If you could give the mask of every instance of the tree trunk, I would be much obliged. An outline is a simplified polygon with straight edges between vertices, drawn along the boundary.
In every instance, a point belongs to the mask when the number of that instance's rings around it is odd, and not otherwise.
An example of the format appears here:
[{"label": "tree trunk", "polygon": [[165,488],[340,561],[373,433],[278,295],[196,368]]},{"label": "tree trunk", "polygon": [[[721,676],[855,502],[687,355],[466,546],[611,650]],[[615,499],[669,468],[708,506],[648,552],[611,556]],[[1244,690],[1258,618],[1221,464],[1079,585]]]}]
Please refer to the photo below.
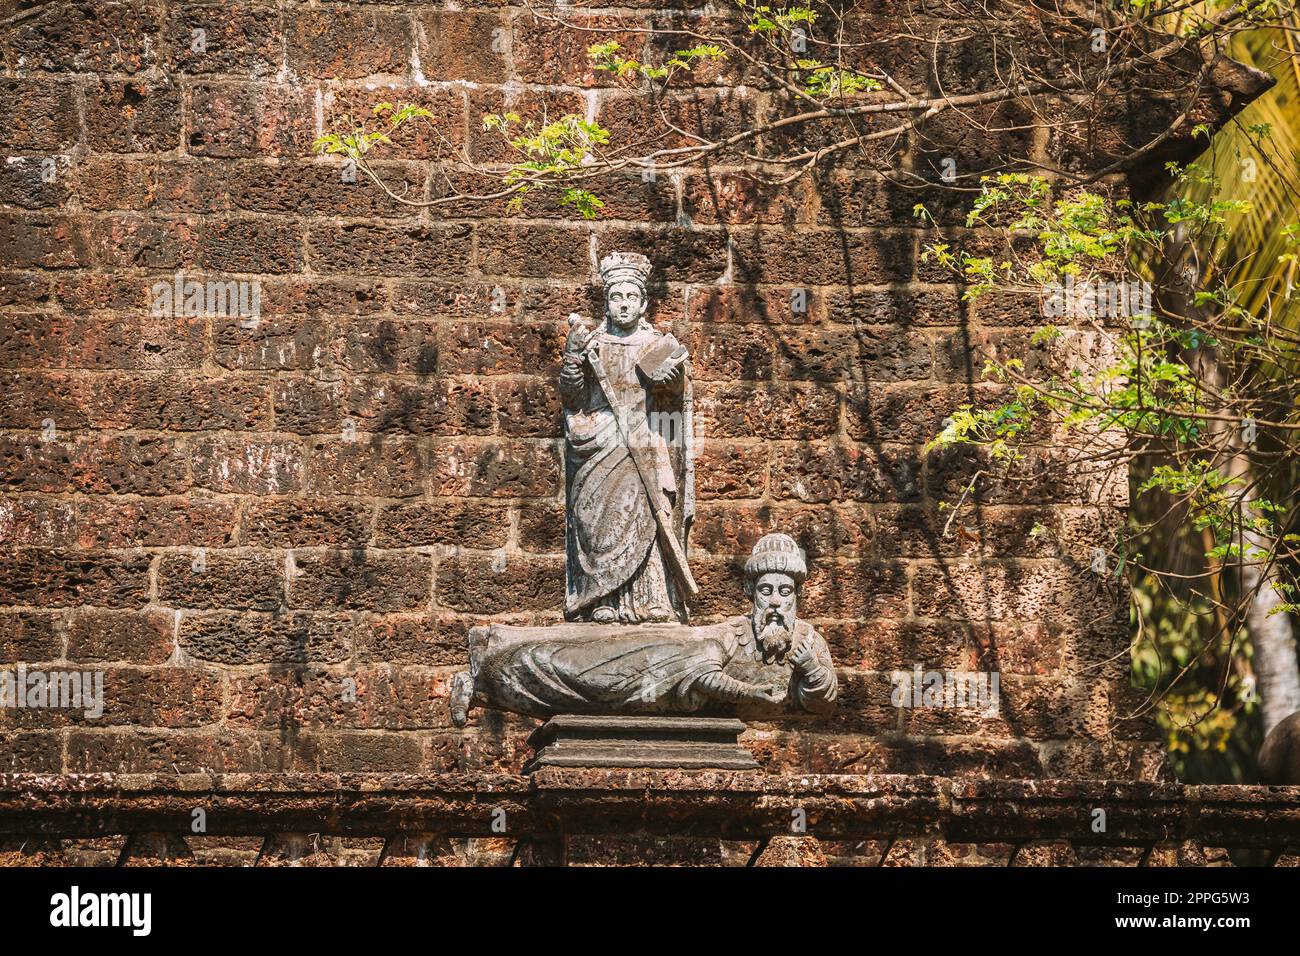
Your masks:
[{"label": "tree trunk", "polygon": [[[1287,716],[1300,710],[1300,670],[1292,624],[1288,612],[1276,609],[1284,602],[1273,586],[1277,570],[1271,565],[1262,565],[1243,554],[1240,565],[1242,598],[1247,601],[1245,620],[1254,653],[1253,665],[1260,699],[1264,735]],[[1247,532],[1242,536],[1243,551],[1269,551],[1272,542]],[[1243,457],[1236,460],[1239,465],[1234,470],[1248,486],[1250,481],[1249,465]],[[1249,498],[1243,501],[1243,510],[1251,504]]]},{"label": "tree trunk", "polygon": [[[1283,599],[1272,586],[1277,574],[1274,566],[1250,560],[1244,553],[1250,551],[1272,552],[1272,541],[1243,530],[1239,541],[1244,555],[1239,559],[1240,592],[1246,628],[1254,653],[1253,665],[1265,736],[1279,722],[1300,709],[1300,670],[1291,620],[1286,611],[1275,611]],[[1195,263],[1195,248],[1181,228],[1165,245],[1165,269],[1158,286],[1162,306],[1171,314],[1187,316],[1194,310],[1192,293],[1197,281],[1195,266],[1189,274],[1188,266]],[[1241,444],[1241,434],[1230,436],[1228,444],[1238,451],[1226,463],[1226,472],[1240,480],[1242,489],[1241,516],[1243,523],[1251,518],[1254,475],[1248,451]],[[1193,348],[1185,356],[1189,365],[1199,365],[1204,378],[1222,387],[1224,376],[1217,354],[1213,349]],[[1227,428],[1221,424],[1212,427]]]}]

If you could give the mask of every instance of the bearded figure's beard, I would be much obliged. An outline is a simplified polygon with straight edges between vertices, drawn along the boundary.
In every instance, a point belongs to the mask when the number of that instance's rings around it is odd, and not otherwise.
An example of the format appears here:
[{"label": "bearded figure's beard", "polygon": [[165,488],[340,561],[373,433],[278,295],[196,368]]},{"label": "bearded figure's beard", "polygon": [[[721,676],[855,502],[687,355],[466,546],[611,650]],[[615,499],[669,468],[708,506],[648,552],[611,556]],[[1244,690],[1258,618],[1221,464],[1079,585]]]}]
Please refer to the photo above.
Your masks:
[{"label": "bearded figure's beard", "polygon": [[764,661],[782,661],[791,648],[794,623],[792,614],[787,616],[775,608],[769,608],[763,611],[755,611],[752,618],[756,639]]}]

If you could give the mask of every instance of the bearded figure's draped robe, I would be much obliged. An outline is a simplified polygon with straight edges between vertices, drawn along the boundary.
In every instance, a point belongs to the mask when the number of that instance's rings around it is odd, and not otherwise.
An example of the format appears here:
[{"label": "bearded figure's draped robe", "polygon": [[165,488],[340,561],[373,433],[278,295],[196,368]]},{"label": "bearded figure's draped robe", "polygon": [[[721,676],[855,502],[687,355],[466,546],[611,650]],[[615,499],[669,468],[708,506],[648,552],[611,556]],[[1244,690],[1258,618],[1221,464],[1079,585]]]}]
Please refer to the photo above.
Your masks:
[{"label": "bearded figure's draped robe", "polygon": [[[473,628],[468,641],[474,700],[481,705],[544,718],[558,714],[703,714],[763,717],[826,714],[833,711],[839,687],[826,641],[805,621],[796,621],[794,638],[812,642],[815,664],[799,674],[787,660],[765,657],[749,616],[707,626],[649,625],[631,629],[615,625],[586,624],[543,627],[492,626]],[[711,681],[721,674],[754,686],[780,690],[774,699],[720,697]]]},{"label": "bearded figure's draped robe", "polygon": [[[612,607],[622,622],[685,620],[685,609],[658,541],[654,505],[619,429],[619,414],[630,441],[637,444],[671,513],[672,531],[685,548],[687,532],[694,513],[690,371],[685,366],[675,386],[656,386],[638,369],[637,362],[666,335],[645,324],[623,338],[609,333],[604,326],[596,332],[582,356],[566,356],[559,386],[565,413],[567,494],[567,571],[566,618],[587,620],[598,606]],[[598,355],[612,393],[606,397],[593,371],[590,355]]]}]

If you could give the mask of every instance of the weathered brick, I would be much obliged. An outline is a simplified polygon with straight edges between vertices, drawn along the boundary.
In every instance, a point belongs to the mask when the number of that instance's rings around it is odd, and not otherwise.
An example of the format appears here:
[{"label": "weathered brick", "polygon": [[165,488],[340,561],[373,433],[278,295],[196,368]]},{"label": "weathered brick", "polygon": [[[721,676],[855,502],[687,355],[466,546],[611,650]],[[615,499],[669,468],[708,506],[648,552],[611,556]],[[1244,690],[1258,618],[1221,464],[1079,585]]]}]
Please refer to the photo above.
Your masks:
[{"label": "weathered brick", "polygon": [[352,500],[285,498],[249,502],[243,516],[242,544],[256,547],[295,548],[335,545],[364,545],[370,536],[370,505]]},{"label": "weathered brick", "polygon": [[505,505],[447,501],[390,505],[382,508],[377,519],[375,541],[377,547],[394,548],[440,544],[457,545],[470,548],[487,549],[504,547],[510,530],[510,515]]},{"label": "weathered brick", "polygon": [[711,176],[699,174],[688,176],[683,187],[683,214],[696,224],[765,225],[792,225],[813,222],[812,190],[806,181],[800,180],[788,188],[765,184],[739,173],[722,173]]},{"label": "weathered brick", "polygon": [[822,285],[831,284],[866,284],[908,281],[914,277],[914,236],[905,232],[874,232],[848,233],[837,231],[822,232],[748,229],[733,234],[732,251],[735,280],[739,282],[769,282]]},{"label": "weathered brick", "polygon": [[544,553],[562,552],[565,547],[565,519],[563,507],[557,504],[536,503],[523,506],[520,510],[518,533],[518,546],[525,551]]},{"label": "weathered brick", "polygon": [[551,379],[558,374],[563,352],[566,326],[559,322],[547,323],[459,323],[442,325],[438,327],[437,352],[439,370],[447,374],[495,374],[526,373],[544,375]]},{"label": "weathered brick", "polygon": [[[166,280],[123,270],[105,272],[89,272],[81,271],[57,273],[54,277],[54,298],[60,308],[71,315],[79,317],[95,315],[104,318],[104,326],[122,313],[149,313],[151,319],[167,318],[181,313],[161,309],[154,315],[154,305],[164,284],[174,289],[174,276]],[[152,323],[132,318],[137,327],[146,328]]]},{"label": "weathered brick", "polygon": [[429,604],[432,578],[430,558],[417,554],[390,555],[357,549],[349,551],[331,551],[320,553],[296,552],[289,579],[289,606],[295,609],[401,611],[421,609]]},{"label": "weathered brick", "polygon": [[338,663],[351,657],[355,626],[350,618],[309,614],[218,613],[214,614],[183,612],[180,617],[179,640],[182,653],[188,657],[219,664],[242,665],[265,663],[271,664]]},{"label": "weathered brick", "polygon": [[421,767],[422,753],[421,742],[406,733],[359,732],[308,733],[295,737],[289,750],[287,768],[301,772],[411,772],[412,768]]},{"label": "weathered brick", "polygon": [[356,656],[358,660],[372,663],[415,664],[434,666],[467,665],[468,659],[466,639],[468,628],[452,616],[420,614],[367,615],[356,627]]},{"label": "weathered brick", "polygon": [[227,188],[227,166],[219,160],[178,160],[160,162],[157,166],[154,208],[161,212],[184,212],[207,213],[221,211],[228,207]]},{"label": "weathered brick", "polygon": [[69,268],[90,265],[91,257],[88,230],[84,222],[63,217],[39,216],[21,216],[5,213],[0,215],[0,260],[12,268]]},{"label": "weathered brick", "polygon": [[429,322],[412,322],[383,319],[375,320],[357,319],[346,324],[339,347],[341,365],[352,371],[432,374],[439,371],[439,325]]},{"label": "weathered brick", "polygon": [[1085,622],[1113,600],[1104,583],[1088,569],[1075,571],[1053,564],[948,564],[941,566],[918,566],[914,574],[913,593],[916,614],[929,617],[968,617],[974,620],[1073,621]]},{"label": "weathered brick", "polygon": [[20,732],[0,731],[0,768],[9,773],[60,773],[63,768],[63,735],[59,732]]},{"label": "weathered brick", "polygon": [[757,380],[767,379],[772,376],[776,361],[777,338],[769,328],[759,328],[738,330],[722,327],[696,326],[687,342],[691,356],[693,372],[699,381],[744,379]]},{"label": "weathered brick", "polygon": [[495,614],[555,610],[563,605],[564,573],[562,561],[535,557],[458,555],[440,562],[437,571],[436,599],[439,606],[477,614]]},{"label": "weathered brick", "polygon": [[[864,507],[842,504],[826,507],[793,507],[724,502],[703,502],[697,505],[697,514],[691,537],[692,544],[714,555],[747,555],[763,534],[777,530],[795,537],[810,559],[824,555],[869,556],[874,553],[875,532],[870,511]],[[880,552],[887,555],[894,553],[884,546]]]},{"label": "weathered brick", "polygon": [[616,250],[643,249],[652,262],[653,270],[650,278],[655,282],[717,282],[728,269],[727,237],[724,233],[673,227],[647,227],[612,228],[597,235],[597,261]]},{"label": "weathered brick", "polygon": [[77,525],[77,506],[75,502],[41,495],[10,495],[0,500],[0,542],[11,546],[46,547],[70,547],[76,545]]},{"label": "weathered brick", "polygon": [[206,84],[193,87],[189,96],[187,148],[192,155],[213,157],[300,156],[309,154],[315,133],[314,91],[310,89],[256,84],[223,85]]},{"label": "weathered brick", "polygon": [[70,82],[51,82],[45,79],[3,78],[0,82],[0,148],[15,151],[55,151],[72,145],[79,137],[79,124],[76,88]]},{"label": "weathered brick", "polygon": [[[611,134],[611,141],[621,143],[640,143],[646,140],[647,130],[656,132],[646,151],[681,149],[699,145],[700,139],[716,141],[754,130],[758,122],[758,98],[749,90],[694,91],[651,99],[637,92],[599,91],[596,118]],[[753,151],[753,139],[711,154],[717,161],[743,163],[743,153]],[[672,124],[675,130],[665,130],[665,121]]]},{"label": "weathered brick", "polygon": [[823,445],[801,444],[782,448],[783,454],[774,458],[772,481],[773,496],[783,499],[792,498],[807,502],[846,500],[890,502],[915,500],[920,494],[920,464],[909,449],[883,448],[837,443]]},{"label": "weathered brick", "polygon": [[172,70],[190,75],[227,74],[243,77],[266,76],[275,73],[283,59],[284,37],[281,32],[279,15],[275,10],[253,9],[245,5],[186,3],[170,7],[163,33],[168,55],[168,65]]},{"label": "weathered brick", "polygon": [[845,406],[845,429],[854,440],[870,442],[900,442],[924,444],[934,440],[942,430],[947,419],[960,407],[968,404],[978,408],[991,407],[1005,398],[1006,390],[1000,386],[980,385],[888,384],[872,382],[854,384],[847,390]]},{"label": "weathered brick", "polygon": [[[751,285],[709,286],[691,290],[687,308],[687,316],[693,323],[759,323],[768,324],[787,323],[800,324],[822,320],[824,308],[823,294],[820,290],[799,286],[771,288],[761,288]],[[758,330],[744,329],[737,337],[753,334]]]},{"label": "weathered brick", "polygon": [[808,439],[832,436],[839,428],[840,394],[833,389],[817,386],[774,384],[751,385],[747,384],[709,385],[696,390],[695,406],[700,419],[696,426],[697,432],[713,437],[776,439]]},{"label": "weathered brick", "polygon": [[154,668],[109,668],[104,677],[104,715],[94,722],[96,726],[113,726],[191,728],[214,724],[222,717],[222,677],[216,670],[165,666]]},{"label": "weathered brick", "polygon": [[427,11],[421,9],[415,18],[416,44],[420,69],[426,79],[433,81],[465,81],[475,83],[501,83],[506,77],[506,65],[511,43],[511,31],[505,20],[491,13]]},{"label": "weathered brick", "polygon": [[985,506],[957,511],[919,506],[882,506],[874,510],[881,551],[912,557],[947,557],[982,554],[1021,557],[1052,557],[1059,551],[1055,530],[1059,524],[1052,508],[1028,506]]},{"label": "weathered brick", "polygon": [[157,167],[153,162],[117,156],[92,156],[85,159],[76,170],[76,184],[77,194],[84,208],[98,210],[147,210],[155,200]]},{"label": "weathered brick", "polygon": [[268,219],[233,219],[208,222],[198,255],[198,262],[206,268],[219,272],[250,273],[283,273],[300,271],[303,264],[302,240],[298,227],[291,222],[286,223]]},{"label": "weathered brick", "polygon": [[433,448],[433,493],[437,495],[476,497],[548,497],[558,494],[561,482],[561,463],[557,449],[552,445],[532,442],[516,441],[479,443],[439,442]]},{"label": "weathered brick", "polygon": [[[316,216],[337,215],[359,217],[379,216],[410,217],[416,210],[391,199],[362,172],[352,181],[345,180],[342,165],[334,163],[281,163],[247,162],[238,164],[232,171],[230,189],[231,202],[237,208],[254,212],[296,216]],[[371,166],[392,193],[417,201],[422,198],[424,187],[424,172],[412,164],[375,163]]]},{"label": "weathered brick", "polygon": [[68,490],[99,494],[165,494],[185,491],[189,487],[185,449],[173,438],[129,435],[43,439],[38,436],[20,435],[0,437],[0,489],[54,492]]},{"label": "weathered brick", "polygon": [[24,549],[0,555],[0,603],[11,605],[37,605],[43,607],[63,607],[83,605],[95,605],[107,607],[141,607],[148,601],[150,556],[145,554],[110,552],[73,552],[54,549],[30,550]]},{"label": "weathered brick", "polygon": [[26,308],[40,308],[48,305],[51,300],[50,282],[49,277],[43,274],[6,271],[0,273],[0,306],[10,307],[15,306]]},{"label": "weathered brick", "polygon": [[271,369],[316,369],[325,362],[332,329],[327,320],[315,318],[258,318],[212,318],[215,361],[226,368],[242,370]]},{"label": "weathered brick", "polygon": [[154,220],[132,215],[112,215],[89,223],[88,245],[95,263],[113,268],[180,269],[195,260],[199,239],[197,224],[186,220]]},{"label": "weathered brick", "polygon": [[496,410],[492,392],[487,383],[461,379],[439,379],[426,384],[393,380],[362,378],[355,381],[344,397],[343,411],[359,431],[444,435],[486,434],[494,430]]},{"label": "weathered brick", "polygon": [[159,65],[155,39],[159,26],[158,11],[150,5],[77,0],[49,6],[5,31],[4,57],[7,68],[64,72],[104,72],[133,73]]},{"label": "weathered brick", "polygon": [[62,656],[63,642],[60,620],[53,615],[27,612],[0,612],[0,662],[33,662],[54,661]]},{"label": "weathered brick", "polygon": [[0,168],[0,201],[7,205],[33,210],[59,207],[66,203],[71,194],[71,165],[67,157],[10,157]]},{"label": "weathered brick", "polygon": [[223,438],[197,440],[190,450],[190,464],[197,486],[218,492],[267,495],[292,493],[301,489],[304,469],[303,449],[298,443],[275,440]]},{"label": "weathered brick", "polygon": [[870,561],[837,562],[812,565],[801,594],[806,613],[822,617],[861,620],[906,616],[908,587],[906,568],[900,564]]},{"label": "weathered brick", "polygon": [[278,610],[284,603],[284,559],[275,554],[230,552],[213,550],[187,554],[165,554],[160,560],[157,573],[159,603],[173,608]]},{"label": "weathered brick", "polygon": [[358,11],[325,8],[298,11],[289,16],[286,31],[290,66],[301,75],[334,79],[367,77],[376,74],[401,74],[407,70],[407,53],[411,48],[410,24],[405,16],[386,12]]},{"label": "weathered brick", "polygon": [[86,91],[86,111],[87,143],[96,150],[115,153],[165,152],[180,148],[181,96],[179,87],[165,80],[160,82],[136,80],[115,81],[101,80]]},{"label": "weathered brick", "polygon": [[310,668],[295,669],[273,674],[250,674],[232,678],[226,720],[231,727],[276,730],[288,725],[312,730],[354,728],[391,730],[448,727],[445,680],[420,669],[380,667],[363,669],[341,674]]},{"label": "weathered brick", "polygon": [[227,499],[215,499],[190,495],[140,499],[88,498],[77,502],[75,545],[86,548],[115,548],[175,546],[218,547],[232,545],[239,514],[238,502]]},{"label": "weathered brick", "polygon": [[[496,429],[502,434],[514,437],[557,438],[563,435],[563,413],[558,394],[550,382],[536,379],[513,379],[493,382],[491,387],[496,409]],[[465,427],[464,432],[472,431]]]},{"label": "weathered brick", "polygon": [[69,773],[109,770],[124,773],[226,773],[271,771],[288,769],[266,760],[261,742],[255,736],[219,730],[198,734],[134,730],[77,729],[68,734]]},{"label": "weathered brick", "polygon": [[371,275],[430,276],[460,275],[468,271],[472,257],[472,237],[469,227],[459,225],[417,226],[402,229],[361,224],[313,228],[307,234],[310,266],[317,272]]},{"label": "weathered brick", "polygon": [[334,439],[316,438],[309,443],[310,455],[305,486],[309,493],[323,495],[355,495],[389,497],[410,497],[422,494],[430,467],[428,452],[424,446],[410,439],[373,434],[352,439]]},{"label": "weathered brick", "polygon": [[591,273],[587,231],[582,228],[564,228],[546,225],[511,225],[493,224],[491,228],[479,230],[477,239],[478,251],[477,265],[481,272],[491,275],[519,275],[537,277],[585,278]]},{"label": "weathered brick", "polygon": [[765,445],[744,445],[707,441],[696,459],[696,477],[698,493],[701,497],[720,499],[731,498],[756,498],[763,494],[767,478],[769,450]]},{"label": "weathered brick", "polygon": [[936,741],[913,738],[881,741],[866,741],[857,736],[842,737],[817,734],[811,737],[809,771],[815,773],[926,773],[929,767],[943,766],[946,773],[956,777],[995,776],[1017,778],[1031,778],[1043,774],[1037,750],[1027,743],[976,740]]},{"label": "weathered brick", "polygon": [[[324,92],[325,129],[351,133],[353,129],[343,120],[343,116],[368,117],[379,102],[411,103],[432,113],[432,120],[418,119],[405,125],[390,136],[392,143],[385,149],[385,158],[415,160],[453,159],[466,142],[465,113],[465,93],[458,89],[442,89],[432,86],[396,87],[386,86],[382,92],[365,88],[342,88]],[[471,128],[479,126],[478,114],[471,110]]]},{"label": "weathered brick", "polygon": [[170,658],[174,647],[175,618],[173,614],[157,610],[134,612],[83,609],[74,614],[68,628],[67,659],[76,663],[97,662],[112,662],[142,664],[162,664]]},{"label": "weathered brick", "polygon": [[384,280],[347,277],[335,279],[311,277],[286,277],[262,279],[260,302],[262,314],[271,316],[311,314],[325,312],[340,316],[365,316],[387,311],[390,297]]},{"label": "weathered brick", "polygon": [[522,82],[584,86],[614,86],[616,81],[612,72],[596,69],[588,52],[592,43],[613,41],[619,43],[621,55],[638,58],[645,45],[645,31],[650,24],[644,16],[609,15],[605,16],[577,15],[565,16],[572,29],[556,30],[549,18],[529,12],[516,15],[513,19],[513,58],[518,77]]}]

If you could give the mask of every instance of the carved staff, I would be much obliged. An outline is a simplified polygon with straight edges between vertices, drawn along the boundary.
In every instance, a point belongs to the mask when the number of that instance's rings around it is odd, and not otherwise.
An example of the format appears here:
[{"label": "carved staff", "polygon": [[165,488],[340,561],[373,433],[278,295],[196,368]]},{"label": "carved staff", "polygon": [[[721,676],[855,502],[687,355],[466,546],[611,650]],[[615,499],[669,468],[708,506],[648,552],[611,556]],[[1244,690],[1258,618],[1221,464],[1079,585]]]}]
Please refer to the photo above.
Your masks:
[{"label": "carved staff", "polygon": [[[658,537],[669,568],[688,601],[692,601],[699,595],[699,588],[690,571],[682,545],[672,530],[671,513],[657,481],[655,469],[643,457],[645,449],[631,440],[627,432],[620,407],[616,405],[603,365],[597,351],[587,348],[586,353],[596,379],[612,411],[620,438],[627,449],[650,500],[657,527]],[[569,327],[581,324],[581,318],[574,313],[569,316]]]}]

